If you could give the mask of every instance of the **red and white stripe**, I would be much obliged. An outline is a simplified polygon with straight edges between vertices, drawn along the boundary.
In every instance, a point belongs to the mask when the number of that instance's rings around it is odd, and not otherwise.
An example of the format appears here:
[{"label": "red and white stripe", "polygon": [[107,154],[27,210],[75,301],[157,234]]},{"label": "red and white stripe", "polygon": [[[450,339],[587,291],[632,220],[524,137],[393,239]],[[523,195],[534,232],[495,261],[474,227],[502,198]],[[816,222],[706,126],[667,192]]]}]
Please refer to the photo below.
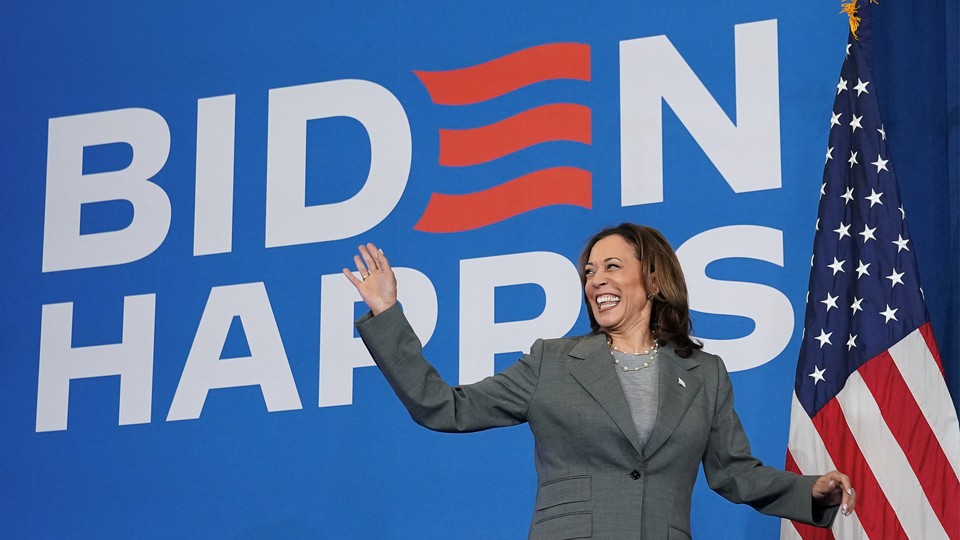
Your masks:
[{"label": "red and white stripe", "polygon": [[937,349],[928,323],[909,335],[890,349],[867,362],[849,377],[842,391],[811,420],[794,395],[786,468],[802,474],[820,474],[836,469],[849,475],[858,494],[855,514],[848,517],[838,516],[830,530],[818,529],[784,520],[781,529],[781,538],[825,539],[881,538],[960,539],[960,429],[952,400],[947,390]]}]

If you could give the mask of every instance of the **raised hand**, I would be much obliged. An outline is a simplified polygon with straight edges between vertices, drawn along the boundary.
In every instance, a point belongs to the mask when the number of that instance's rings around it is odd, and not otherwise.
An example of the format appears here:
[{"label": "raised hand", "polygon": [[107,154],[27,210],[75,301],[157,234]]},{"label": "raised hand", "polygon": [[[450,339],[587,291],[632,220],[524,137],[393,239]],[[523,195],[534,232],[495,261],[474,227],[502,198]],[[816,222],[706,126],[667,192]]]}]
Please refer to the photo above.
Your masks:
[{"label": "raised hand", "polygon": [[363,300],[370,309],[374,315],[378,315],[396,303],[397,299],[397,281],[386,257],[373,243],[359,246],[360,254],[353,257],[360,279],[347,269],[343,267],[343,273],[357,289]]},{"label": "raised hand", "polygon": [[856,502],[856,491],[852,488],[849,478],[844,474],[837,471],[832,471],[818,478],[812,489],[812,495],[814,500],[819,504],[823,506],[835,506],[839,504],[841,513],[847,516],[853,512]]}]

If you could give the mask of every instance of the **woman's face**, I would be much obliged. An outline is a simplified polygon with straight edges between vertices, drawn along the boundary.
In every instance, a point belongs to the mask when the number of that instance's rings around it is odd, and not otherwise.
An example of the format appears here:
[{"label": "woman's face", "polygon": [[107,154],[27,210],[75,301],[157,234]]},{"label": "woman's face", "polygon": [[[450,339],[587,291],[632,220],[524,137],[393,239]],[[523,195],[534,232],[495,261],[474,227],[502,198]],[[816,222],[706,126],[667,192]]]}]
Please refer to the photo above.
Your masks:
[{"label": "woman's face", "polygon": [[635,256],[635,248],[620,235],[611,235],[600,240],[594,245],[584,268],[585,282],[585,296],[596,321],[604,332],[622,333],[643,329],[649,329],[651,307],[642,279],[640,262]]}]

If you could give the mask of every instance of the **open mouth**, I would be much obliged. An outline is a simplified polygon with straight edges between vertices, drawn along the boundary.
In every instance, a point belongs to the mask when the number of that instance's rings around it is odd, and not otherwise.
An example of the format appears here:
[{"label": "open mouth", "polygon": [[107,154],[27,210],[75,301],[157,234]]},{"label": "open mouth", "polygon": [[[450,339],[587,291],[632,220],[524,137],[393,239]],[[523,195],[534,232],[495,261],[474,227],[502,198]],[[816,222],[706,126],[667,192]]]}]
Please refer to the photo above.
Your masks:
[{"label": "open mouth", "polygon": [[607,310],[611,309],[617,305],[621,301],[620,297],[615,295],[609,294],[603,294],[596,297],[595,300],[597,307],[598,312],[603,312]]}]

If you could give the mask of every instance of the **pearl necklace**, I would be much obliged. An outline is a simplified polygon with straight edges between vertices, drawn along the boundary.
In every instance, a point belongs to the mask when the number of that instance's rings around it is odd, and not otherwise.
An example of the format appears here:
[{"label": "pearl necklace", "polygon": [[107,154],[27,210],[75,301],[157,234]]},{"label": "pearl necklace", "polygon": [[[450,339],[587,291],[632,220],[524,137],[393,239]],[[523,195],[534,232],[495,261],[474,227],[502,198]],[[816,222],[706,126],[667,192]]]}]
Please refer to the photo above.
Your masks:
[{"label": "pearl necklace", "polygon": [[642,364],[638,366],[632,367],[621,365],[619,359],[614,355],[613,357],[615,365],[625,372],[639,371],[640,370],[649,367],[657,359],[659,352],[659,344],[655,339],[653,346],[645,351],[637,353],[627,352],[621,350],[614,345],[611,338],[607,337],[608,347],[612,350],[624,354],[640,357],[640,356],[649,355],[649,358]]}]

